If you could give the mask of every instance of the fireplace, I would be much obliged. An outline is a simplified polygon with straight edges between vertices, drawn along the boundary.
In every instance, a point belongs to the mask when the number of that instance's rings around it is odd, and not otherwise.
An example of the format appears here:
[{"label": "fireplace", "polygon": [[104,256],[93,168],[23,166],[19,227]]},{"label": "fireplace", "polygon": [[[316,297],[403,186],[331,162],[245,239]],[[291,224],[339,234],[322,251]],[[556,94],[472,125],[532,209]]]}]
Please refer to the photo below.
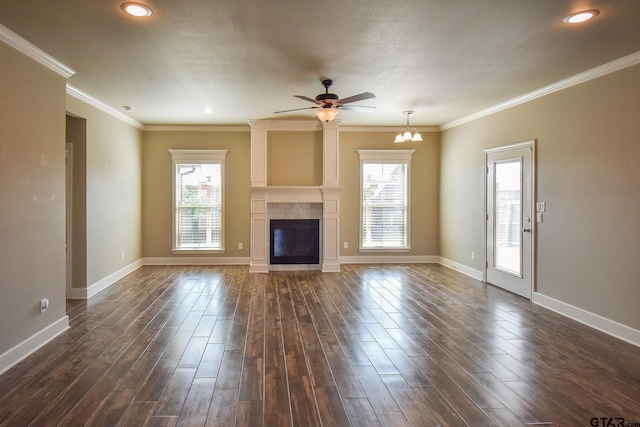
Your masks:
[{"label": "fireplace", "polygon": [[270,219],[270,264],[319,264],[319,233],[320,228],[318,219]]},{"label": "fireplace", "polygon": [[[340,188],[339,181],[339,119],[327,123],[316,120],[250,120],[251,130],[251,185],[249,189],[251,193],[250,209],[251,213],[251,258],[249,270],[252,273],[266,273],[273,271],[319,270],[323,272],[340,272],[339,248]],[[323,144],[322,158],[323,162],[322,185],[289,185],[281,186],[268,184],[267,139],[268,131],[289,131],[302,132],[322,130]],[[319,223],[318,236],[318,254],[309,264],[272,264],[271,259],[272,253],[270,221],[281,219],[315,219]],[[303,211],[297,211],[295,206],[288,206],[286,211],[281,211],[282,205],[294,205],[307,205]],[[292,259],[281,261],[291,263]],[[307,259],[295,262],[307,262]]]}]

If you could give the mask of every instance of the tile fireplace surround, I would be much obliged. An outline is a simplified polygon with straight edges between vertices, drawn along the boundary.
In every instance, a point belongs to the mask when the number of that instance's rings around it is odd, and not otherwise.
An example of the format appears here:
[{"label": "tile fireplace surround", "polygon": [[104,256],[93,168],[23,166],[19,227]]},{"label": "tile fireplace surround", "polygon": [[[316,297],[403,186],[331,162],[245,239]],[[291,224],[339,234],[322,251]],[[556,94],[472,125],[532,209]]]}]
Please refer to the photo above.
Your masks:
[{"label": "tile fireplace surround", "polygon": [[[340,272],[339,253],[339,204],[340,190],[338,175],[338,121],[323,123],[316,121],[280,121],[256,120],[250,121],[251,127],[251,250],[250,273],[265,273],[275,269],[282,270],[282,266],[274,267],[269,264],[269,219],[274,218],[282,218],[282,209],[291,206],[291,213],[287,218],[304,219],[316,217],[321,219],[320,232],[320,266],[298,265],[287,265],[286,270],[301,269],[319,269],[324,272]],[[267,186],[267,130],[290,131],[314,131],[323,129],[323,186]]]}]

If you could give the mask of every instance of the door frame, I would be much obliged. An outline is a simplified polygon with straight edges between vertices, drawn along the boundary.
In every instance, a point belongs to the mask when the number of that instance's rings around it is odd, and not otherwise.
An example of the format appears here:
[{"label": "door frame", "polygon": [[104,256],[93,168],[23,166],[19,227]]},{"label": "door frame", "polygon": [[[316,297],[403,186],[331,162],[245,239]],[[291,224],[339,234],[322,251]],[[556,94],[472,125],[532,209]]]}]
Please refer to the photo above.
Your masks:
[{"label": "door frame", "polygon": [[66,232],[66,298],[70,297],[73,284],[73,249],[72,245],[73,237],[73,143],[66,142],[65,147],[65,210]]},{"label": "door frame", "polygon": [[483,255],[483,282],[487,284],[488,256],[488,238],[487,233],[488,229],[487,224],[490,219],[487,208],[488,198],[488,190],[489,154],[511,150],[525,148],[530,148],[531,152],[531,180],[529,190],[531,193],[531,204],[529,212],[522,212],[523,216],[529,216],[531,219],[530,260],[531,266],[531,301],[536,291],[536,243],[537,238],[536,201],[536,140],[534,139],[498,147],[490,148],[484,150],[484,199],[483,208],[484,212],[483,231],[484,248]]}]

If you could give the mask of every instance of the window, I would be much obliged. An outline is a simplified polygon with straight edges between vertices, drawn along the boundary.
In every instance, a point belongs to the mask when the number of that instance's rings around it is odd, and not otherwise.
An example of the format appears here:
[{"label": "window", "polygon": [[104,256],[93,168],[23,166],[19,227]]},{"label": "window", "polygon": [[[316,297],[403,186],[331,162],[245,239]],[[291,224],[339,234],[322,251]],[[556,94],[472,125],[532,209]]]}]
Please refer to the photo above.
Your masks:
[{"label": "window", "polygon": [[361,206],[360,249],[368,250],[410,249],[409,242],[409,192],[410,160],[414,150],[357,150],[360,156],[361,174]]},{"label": "window", "polygon": [[173,251],[224,251],[223,219],[224,205],[224,163],[227,150],[170,150],[173,162]]}]

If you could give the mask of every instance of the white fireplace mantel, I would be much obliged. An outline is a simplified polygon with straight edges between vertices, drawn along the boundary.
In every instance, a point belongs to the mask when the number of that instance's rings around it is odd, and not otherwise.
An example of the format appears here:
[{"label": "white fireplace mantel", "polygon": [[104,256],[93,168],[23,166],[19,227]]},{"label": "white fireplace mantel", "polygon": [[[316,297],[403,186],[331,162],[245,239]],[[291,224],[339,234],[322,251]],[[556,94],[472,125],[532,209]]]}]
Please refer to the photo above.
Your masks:
[{"label": "white fireplace mantel", "polygon": [[330,195],[340,191],[342,187],[332,186],[251,186],[249,189],[252,195],[261,196],[269,203],[323,203],[325,200],[325,194]]},{"label": "white fireplace mantel", "polygon": [[[324,272],[340,272],[339,253],[339,232],[340,196],[338,154],[338,121],[323,123],[323,186],[267,186],[267,132],[273,125],[273,121],[251,121],[251,184],[249,188],[251,195],[251,253],[250,272],[255,273],[270,271],[269,258],[269,225],[268,204],[273,203],[322,203],[322,246],[320,270]],[[283,122],[278,122],[278,130],[282,130]],[[291,130],[300,130],[299,124]],[[316,120],[312,126],[318,125]]]}]

